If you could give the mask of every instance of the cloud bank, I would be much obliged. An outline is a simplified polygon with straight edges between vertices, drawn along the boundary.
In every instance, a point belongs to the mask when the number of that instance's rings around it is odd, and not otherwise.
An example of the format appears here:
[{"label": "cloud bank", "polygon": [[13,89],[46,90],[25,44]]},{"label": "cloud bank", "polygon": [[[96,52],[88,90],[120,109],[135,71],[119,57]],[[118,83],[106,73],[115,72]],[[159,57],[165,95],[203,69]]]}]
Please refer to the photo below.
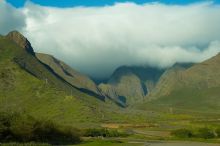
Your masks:
[{"label": "cloud bank", "polygon": [[80,7],[64,8],[44,7],[28,2],[22,9],[17,9],[10,6],[5,2],[0,2],[0,32],[5,33],[11,29],[19,29],[30,40],[36,52],[41,52],[51,54],[65,62],[81,72],[88,74],[94,77],[104,77],[108,76],[118,67],[122,65],[134,65],[153,66],[161,68],[168,67],[177,62],[200,62],[213,56],[220,51],[220,5],[216,5],[210,2],[202,3],[198,3],[187,5],[167,5],[159,3],[148,3],[141,5],[133,3],[117,3],[113,6],[95,7]]},{"label": "cloud bank", "polygon": [[25,20],[26,22],[25,17],[26,17],[21,11],[21,10],[16,9],[2,0],[0,0],[0,34],[5,34],[12,30],[23,30],[23,27],[24,29],[26,25]]}]

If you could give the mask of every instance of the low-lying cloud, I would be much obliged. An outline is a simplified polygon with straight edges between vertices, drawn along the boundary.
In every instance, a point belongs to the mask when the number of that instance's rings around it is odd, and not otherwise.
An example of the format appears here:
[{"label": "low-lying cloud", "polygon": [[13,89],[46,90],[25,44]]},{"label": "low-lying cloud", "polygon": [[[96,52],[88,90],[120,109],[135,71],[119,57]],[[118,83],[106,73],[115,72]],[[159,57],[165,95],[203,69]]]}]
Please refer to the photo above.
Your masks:
[{"label": "low-lying cloud", "polygon": [[[12,28],[21,30],[31,42],[36,52],[41,52],[51,54],[65,62],[81,72],[88,74],[94,77],[104,77],[108,76],[118,67],[122,65],[136,65],[153,66],[162,68],[170,66],[177,62],[200,62],[213,56],[220,51],[220,6],[210,2],[185,5],[169,5],[158,3],[148,3],[141,5],[133,3],[117,3],[113,6],[93,7],[80,7],[64,8],[44,7],[28,2],[23,8],[19,9],[13,8],[4,2],[0,5],[0,32],[4,33]],[[25,23],[21,23],[14,25],[14,21],[18,22],[17,19],[21,20],[25,20]],[[14,14],[12,16],[6,17],[8,13]],[[2,25],[2,20],[9,25]],[[5,7],[10,7],[10,9],[5,9]]]},{"label": "low-lying cloud", "polygon": [[23,30],[23,27],[24,29],[26,25],[25,20],[25,16],[21,11],[21,10],[16,9],[2,0],[0,0],[0,34],[5,34],[12,30]]}]

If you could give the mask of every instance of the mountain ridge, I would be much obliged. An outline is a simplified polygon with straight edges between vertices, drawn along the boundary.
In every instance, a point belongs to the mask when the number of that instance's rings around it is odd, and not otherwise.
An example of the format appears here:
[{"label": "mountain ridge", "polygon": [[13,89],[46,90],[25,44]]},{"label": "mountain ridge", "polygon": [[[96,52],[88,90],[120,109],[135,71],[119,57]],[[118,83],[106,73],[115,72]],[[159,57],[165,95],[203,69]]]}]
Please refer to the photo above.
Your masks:
[{"label": "mountain ridge", "polygon": [[[39,53],[35,53],[30,43],[23,35],[16,31],[12,31],[8,35],[0,37],[2,46],[1,52],[5,53],[9,53],[7,60],[12,61],[19,65],[19,66],[30,74],[46,83],[52,84],[55,87],[61,89],[70,95],[75,94],[71,92],[79,92],[96,98],[105,102],[108,98],[121,107],[128,107],[140,103],[159,99],[170,96],[177,92],[184,92],[185,91],[190,95],[192,91],[197,93],[201,90],[207,90],[213,88],[218,88],[220,85],[220,79],[218,79],[220,74],[220,69],[218,66],[220,62],[220,54],[217,55],[203,62],[195,64],[191,63],[177,63],[167,69],[159,69],[151,67],[131,66],[122,66],[116,69],[106,83],[102,83],[98,85],[91,79],[87,76],[82,74],[51,55]],[[4,42],[8,45],[10,49],[6,51],[6,45],[4,48]],[[4,59],[5,55],[2,55],[2,59]],[[4,72],[1,76],[5,76]]]},{"label": "mountain ridge", "polygon": [[45,64],[49,67],[58,75],[64,80],[70,84],[71,85],[80,90],[89,93],[87,94],[92,94],[102,100],[105,100],[105,98],[100,94],[99,90],[94,82],[87,76],[75,70],[63,62],[59,60],[48,54],[36,53],[36,57],[43,63]]}]

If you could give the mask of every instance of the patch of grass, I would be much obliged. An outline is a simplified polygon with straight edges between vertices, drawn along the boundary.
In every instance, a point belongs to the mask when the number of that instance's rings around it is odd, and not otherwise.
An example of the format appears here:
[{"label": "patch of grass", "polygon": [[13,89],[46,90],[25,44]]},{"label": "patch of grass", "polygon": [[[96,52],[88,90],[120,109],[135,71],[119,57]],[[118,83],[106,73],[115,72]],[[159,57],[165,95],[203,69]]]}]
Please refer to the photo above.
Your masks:
[{"label": "patch of grass", "polygon": [[133,144],[133,143],[131,144],[129,143],[116,140],[91,140],[93,141],[88,141],[81,144],[80,144],[74,146],[141,146],[141,144]]}]

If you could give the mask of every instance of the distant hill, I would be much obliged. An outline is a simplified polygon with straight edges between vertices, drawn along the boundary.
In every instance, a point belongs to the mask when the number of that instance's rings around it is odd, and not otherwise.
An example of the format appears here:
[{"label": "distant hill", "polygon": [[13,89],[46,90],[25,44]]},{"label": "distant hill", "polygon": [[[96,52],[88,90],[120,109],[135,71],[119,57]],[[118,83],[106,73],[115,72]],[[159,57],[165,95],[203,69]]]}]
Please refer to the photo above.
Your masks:
[{"label": "distant hill", "polygon": [[165,95],[169,94],[172,89],[170,89],[175,87],[176,89],[177,84],[183,80],[182,76],[182,72],[187,69],[193,66],[193,64],[191,63],[176,63],[171,67],[166,69],[166,70],[161,76],[152,91],[148,96],[148,97],[155,98]]},{"label": "distant hill", "polygon": [[219,54],[201,63],[186,67],[173,67],[167,70],[162,76],[153,91],[149,96],[153,99],[152,103],[162,104],[166,106],[181,107],[181,108],[190,109],[206,110],[207,111],[211,110],[214,111],[220,111],[220,54]]},{"label": "distant hill", "polygon": [[164,71],[163,69],[159,69],[150,67],[146,67],[128,66],[122,66],[115,70],[115,71],[109,79],[107,83],[108,84],[100,84],[99,87],[102,93],[107,96],[114,99],[115,100],[124,105],[130,105],[145,100],[147,94],[149,94],[154,87],[157,82]]}]

